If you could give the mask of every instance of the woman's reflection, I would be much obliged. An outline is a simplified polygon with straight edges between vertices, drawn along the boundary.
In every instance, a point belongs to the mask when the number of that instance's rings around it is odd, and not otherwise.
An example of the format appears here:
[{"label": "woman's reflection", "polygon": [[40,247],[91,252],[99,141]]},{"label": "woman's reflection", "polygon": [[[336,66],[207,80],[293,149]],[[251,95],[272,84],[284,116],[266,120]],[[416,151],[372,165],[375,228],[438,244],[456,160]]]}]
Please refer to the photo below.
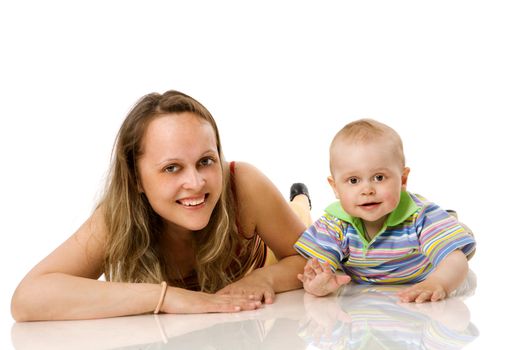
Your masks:
[{"label": "woman's reflection", "polygon": [[154,315],[133,316],[91,320],[69,321],[54,321],[14,323],[12,329],[12,341],[15,349],[118,349],[271,349],[281,348],[284,344],[286,349],[304,350],[305,346],[304,341],[297,335],[298,321],[304,317],[303,290],[280,294],[277,304],[249,312],[228,314]]}]

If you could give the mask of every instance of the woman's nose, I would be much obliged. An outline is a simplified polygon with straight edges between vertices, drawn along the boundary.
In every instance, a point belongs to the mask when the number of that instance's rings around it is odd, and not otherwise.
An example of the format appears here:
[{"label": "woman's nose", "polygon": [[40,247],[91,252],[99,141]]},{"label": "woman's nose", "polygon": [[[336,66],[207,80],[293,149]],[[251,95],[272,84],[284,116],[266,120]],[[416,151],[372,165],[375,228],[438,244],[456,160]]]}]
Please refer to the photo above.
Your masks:
[{"label": "woman's nose", "polygon": [[197,169],[187,169],[184,180],[183,187],[183,188],[188,189],[199,189],[203,186],[205,182],[203,177],[199,172]]}]

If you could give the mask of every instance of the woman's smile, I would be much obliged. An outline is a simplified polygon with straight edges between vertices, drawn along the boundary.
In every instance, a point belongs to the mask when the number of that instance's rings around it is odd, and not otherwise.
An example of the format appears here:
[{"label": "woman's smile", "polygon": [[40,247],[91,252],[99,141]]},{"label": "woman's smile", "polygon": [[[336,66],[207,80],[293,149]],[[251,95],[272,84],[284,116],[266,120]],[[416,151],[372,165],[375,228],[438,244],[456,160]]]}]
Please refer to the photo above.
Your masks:
[{"label": "woman's smile", "polygon": [[177,200],[175,201],[179,204],[185,207],[195,209],[203,207],[206,203],[206,199],[208,198],[209,194],[207,193],[200,196],[188,197]]}]

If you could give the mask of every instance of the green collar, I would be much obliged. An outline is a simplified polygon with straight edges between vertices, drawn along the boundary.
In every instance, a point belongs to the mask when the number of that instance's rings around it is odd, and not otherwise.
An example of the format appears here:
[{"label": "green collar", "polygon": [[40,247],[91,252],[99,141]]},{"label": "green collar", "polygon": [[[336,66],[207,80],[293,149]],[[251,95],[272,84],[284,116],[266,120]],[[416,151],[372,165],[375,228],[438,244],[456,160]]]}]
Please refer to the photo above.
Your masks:
[{"label": "green collar", "polygon": [[[400,200],[398,205],[389,215],[378,235],[384,231],[386,227],[398,225],[403,222],[419,208],[411,197],[406,191],[401,191]],[[349,223],[357,230],[361,237],[366,237],[362,221],[360,218],[354,217],[345,212],[340,203],[340,201],[336,201],[327,207],[325,210],[328,214],[332,215],[339,219]]]}]

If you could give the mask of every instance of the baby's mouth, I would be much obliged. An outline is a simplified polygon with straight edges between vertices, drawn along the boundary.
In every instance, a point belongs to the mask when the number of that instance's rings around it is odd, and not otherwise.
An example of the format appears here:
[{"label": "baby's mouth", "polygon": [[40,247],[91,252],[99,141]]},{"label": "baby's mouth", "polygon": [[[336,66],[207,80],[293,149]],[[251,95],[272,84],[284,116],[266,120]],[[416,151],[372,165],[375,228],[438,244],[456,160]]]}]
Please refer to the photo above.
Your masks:
[{"label": "baby's mouth", "polygon": [[368,202],[370,203],[365,203],[360,205],[360,206],[365,207],[369,207],[374,206],[380,204],[380,202]]}]

